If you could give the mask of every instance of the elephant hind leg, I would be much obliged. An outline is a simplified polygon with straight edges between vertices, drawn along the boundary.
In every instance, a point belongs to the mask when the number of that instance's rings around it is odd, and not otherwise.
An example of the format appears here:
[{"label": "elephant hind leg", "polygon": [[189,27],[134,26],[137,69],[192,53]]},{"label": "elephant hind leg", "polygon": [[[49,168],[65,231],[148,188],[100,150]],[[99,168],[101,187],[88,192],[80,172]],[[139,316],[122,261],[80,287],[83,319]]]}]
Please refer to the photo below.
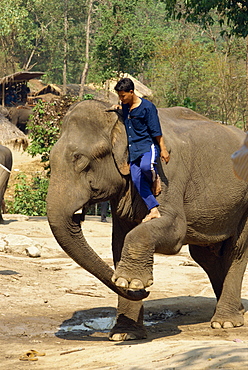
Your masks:
[{"label": "elephant hind leg", "polygon": [[204,247],[190,244],[189,249],[191,256],[204,270],[207,274],[209,278],[216,296],[217,300],[220,298],[223,286],[225,275],[223,272],[223,267],[221,257],[221,245],[212,246]]},{"label": "elephant hind leg", "polygon": [[208,275],[217,299],[217,303],[214,315],[212,318],[211,323],[212,328],[227,328],[241,326],[244,324],[244,316],[243,318],[244,309],[241,300],[241,291],[242,281],[247,262],[246,252],[240,260],[240,250],[235,246],[234,241],[230,238],[222,243],[214,245],[210,247],[204,247],[193,245],[188,246],[192,257],[205,271]]}]

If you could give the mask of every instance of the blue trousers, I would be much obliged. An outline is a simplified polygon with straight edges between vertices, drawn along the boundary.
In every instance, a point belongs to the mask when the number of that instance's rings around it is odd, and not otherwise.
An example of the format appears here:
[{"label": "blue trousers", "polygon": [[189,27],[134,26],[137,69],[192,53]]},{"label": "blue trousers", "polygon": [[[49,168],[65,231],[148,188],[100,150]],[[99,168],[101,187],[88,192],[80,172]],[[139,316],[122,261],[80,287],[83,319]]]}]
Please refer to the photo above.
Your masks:
[{"label": "blue trousers", "polygon": [[154,144],[152,144],[150,151],[145,153],[137,159],[130,163],[130,168],[132,180],[137,190],[141,196],[147,206],[148,210],[149,210],[159,205],[151,190],[152,184],[156,177],[157,172],[156,167],[156,159],[158,155],[157,150]]}]

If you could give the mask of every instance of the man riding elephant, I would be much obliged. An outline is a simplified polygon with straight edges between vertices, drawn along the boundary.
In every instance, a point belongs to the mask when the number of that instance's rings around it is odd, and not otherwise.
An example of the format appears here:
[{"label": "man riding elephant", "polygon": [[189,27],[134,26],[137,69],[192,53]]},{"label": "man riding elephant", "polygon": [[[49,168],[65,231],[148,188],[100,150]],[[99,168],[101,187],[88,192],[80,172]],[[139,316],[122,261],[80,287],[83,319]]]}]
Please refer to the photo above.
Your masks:
[{"label": "man riding elephant", "polygon": [[147,206],[149,213],[143,220],[144,223],[154,218],[159,218],[160,214],[158,210],[159,205],[152,190],[160,180],[156,170],[157,159],[160,155],[161,160],[168,163],[170,157],[165,145],[156,108],[153,103],[137,96],[134,91],[134,84],[132,80],[128,78],[123,78],[116,84],[115,88],[122,103],[123,119],[127,135],[129,153],[130,169],[132,180],[137,190]]}]

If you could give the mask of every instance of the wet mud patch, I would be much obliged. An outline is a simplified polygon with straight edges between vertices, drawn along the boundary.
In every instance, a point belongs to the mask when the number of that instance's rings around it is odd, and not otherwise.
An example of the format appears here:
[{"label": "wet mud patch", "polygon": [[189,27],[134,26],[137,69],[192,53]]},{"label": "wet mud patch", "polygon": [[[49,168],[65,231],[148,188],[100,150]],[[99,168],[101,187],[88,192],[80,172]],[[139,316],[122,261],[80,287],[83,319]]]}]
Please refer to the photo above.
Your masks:
[{"label": "wet mud patch", "polygon": [[[85,338],[97,333],[108,333],[115,324],[116,322],[116,309],[109,307],[104,307],[100,308],[96,308],[88,310],[80,311],[75,312],[71,318],[64,321],[60,326],[55,334],[58,338],[74,339]],[[168,309],[162,309],[158,311],[153,311],[149,310],[145,311],[144,318],[144,324],[148,331],[155,332],[160,331],[159,328],[161,329],[168,324],[168,320],[174,319],[185,314],[178,310],[174,312]]]},{"label": "wet mud patch", "polygon": [[61,325],[55,335],[60,338],[70,339],[71,335],[75,339],[75,336],[84,337],[90,336],[95,332],[101,332],[105,333],[109,331],[115,323],[115,319],[116,311],[113,307],[103,307],[101,308],[95,308],[87,310],[79,311],[74,312],[73,316],[69,319],[65,320]]}]

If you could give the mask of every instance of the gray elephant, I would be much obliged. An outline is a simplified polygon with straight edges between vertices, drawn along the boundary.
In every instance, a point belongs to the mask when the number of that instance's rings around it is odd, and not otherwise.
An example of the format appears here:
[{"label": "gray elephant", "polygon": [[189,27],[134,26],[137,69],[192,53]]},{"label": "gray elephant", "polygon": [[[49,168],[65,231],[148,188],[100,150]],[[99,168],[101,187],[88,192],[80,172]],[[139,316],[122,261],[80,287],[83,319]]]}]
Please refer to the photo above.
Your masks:
[{"label": "gray elephant", "polygon": [[17,107],[11,107],[9,110],[8,116],[7,118],[16,126],[23,132],[26,134],[27,132],[26,126],[30,117],[33,113],[33,109],[27,106],[19,106]]},{"label": "gray elephant", "polygon": [[[180,107],[158,109],[167,148],[170,152],[171,158],[167,166],[163,163],[158,167],[162,183],[162,192],[157,198],[160,204],[159,209],[162,217],[143,223],[141,221],[147,213],[147,208],[131,183],[127,158],[127,140],[124,126],[117,112],[106,111],[107,105],[93,100],[79,103],[68,111],[63,121],[61,137],[52,149],[50,158],[51,176],[47,199],[47,211],[49,224],[55,237],[65,252],[81,266],[99,279],[118,294],[117,322],[108,336],[112,340],[141,339],[147,337],[143,322],[143,300],[148,294],[145,289],[152,284],[153,254],[157,252],[162,254],[171,255],[178,253],[183,245],[188,244],[191,256],[208,274],[217,299],[216,309],[210,325],[214,328],[226,328],[240,326],[244,323],[244,310],[241,300],[241,285],[247,262],[248,224],[247,220],[248,208],[248,185],[234,176],[230,155],[244,142],[245,134],[239,129],[214,122],[186,108]],[[97,255],[84,238],[80,225],[80,217],[74,213],[80,209],[86,210],[89,205],[110,199],[113,222],[112,244],[114,263],[116,267],[115,272]]]},{"label": "gray elephant", "polygon": [[0,224],[3,224],[4,222],[1,211],[2,209],[4,210],[5,209],[4,196],[7,186],[10,174],[12,167],[12,153],[10,149],[4,146],[0,145]]}]

